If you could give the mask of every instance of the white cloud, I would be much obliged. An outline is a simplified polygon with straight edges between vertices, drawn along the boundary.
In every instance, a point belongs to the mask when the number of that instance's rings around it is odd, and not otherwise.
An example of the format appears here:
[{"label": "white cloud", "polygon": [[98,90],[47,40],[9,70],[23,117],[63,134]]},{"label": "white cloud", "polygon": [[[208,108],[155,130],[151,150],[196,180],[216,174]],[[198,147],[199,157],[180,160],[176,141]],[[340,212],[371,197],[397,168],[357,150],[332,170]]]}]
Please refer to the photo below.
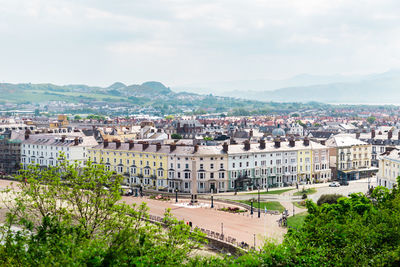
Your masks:
[{"label": "white cloud", "polygon": [[[145,79],[160,79],[164,82],[174,84],[208,81],[238,79],[253,79],[288,76],[306,72],[320,74],[382,71],[399,66],[400,18],[400,3],[395,0],[336,1],[326,0],[258,0],[250,1],[228,0],[150,0],[146,1],[110,0],[0,0],[0,40],[2,44],[0,70],[2,79],[28,81],[82,82],[94,84],[110,83],[117,79],[127,83]],[[75,64],[80,61],[84,62],[85,72]],[[36,66],[24,70],[19,66]]]}]

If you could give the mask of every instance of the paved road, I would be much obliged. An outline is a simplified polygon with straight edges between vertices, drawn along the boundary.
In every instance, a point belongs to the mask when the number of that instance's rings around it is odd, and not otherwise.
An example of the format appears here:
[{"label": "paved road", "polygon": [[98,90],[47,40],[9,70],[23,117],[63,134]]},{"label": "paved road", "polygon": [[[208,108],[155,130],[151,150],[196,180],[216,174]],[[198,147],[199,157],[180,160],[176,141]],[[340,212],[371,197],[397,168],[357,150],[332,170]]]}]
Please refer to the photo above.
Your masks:
[{"label": "paved road", "polygon": [[[348,186],[332,187],[326,186],[318,188],[316,193],[314,194],[309,195],[309,198],[313,200],[315,202],[317,202],[320,196],[324,194],[340,194],[344,196],[347,196],[352,193],[362,192],[363,193],[367,193],[368,189],[368,179],[360,179],[362,180],[350,181]],[[376,179],[370,179],[370,186],[376,186]]]}]

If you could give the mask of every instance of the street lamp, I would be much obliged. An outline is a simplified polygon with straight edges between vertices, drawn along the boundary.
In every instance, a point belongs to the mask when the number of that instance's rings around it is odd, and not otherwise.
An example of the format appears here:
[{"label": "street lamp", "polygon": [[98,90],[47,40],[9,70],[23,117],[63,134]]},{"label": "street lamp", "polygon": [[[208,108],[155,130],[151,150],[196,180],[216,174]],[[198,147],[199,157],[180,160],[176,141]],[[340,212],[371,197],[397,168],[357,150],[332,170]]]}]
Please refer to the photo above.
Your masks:
[{"label": "street lamp", "polygon": [[214,208],[213,201],[213,189],[211,189],[211,208]]},{"label": "street lamp", "polygon": [[253,215],[253,198],[251,201],[251,211],[250,215]]},{"label": "street lamp", "polygon": [[176,195],[175,194],[176,200],[176,204],[178,201],[178,190],[176,187],[175,191]]},{"label": "street lamp", "polygon": [[260,187],[258,184],[258,218],[260,218]]},{"label": "street lamp", "polygon": [[221,223],[221,233],[223,237],[223,223]]},{"label": "street lamp", "polygon": [[295,206],[293,202],[293,216],[295,216]]}]

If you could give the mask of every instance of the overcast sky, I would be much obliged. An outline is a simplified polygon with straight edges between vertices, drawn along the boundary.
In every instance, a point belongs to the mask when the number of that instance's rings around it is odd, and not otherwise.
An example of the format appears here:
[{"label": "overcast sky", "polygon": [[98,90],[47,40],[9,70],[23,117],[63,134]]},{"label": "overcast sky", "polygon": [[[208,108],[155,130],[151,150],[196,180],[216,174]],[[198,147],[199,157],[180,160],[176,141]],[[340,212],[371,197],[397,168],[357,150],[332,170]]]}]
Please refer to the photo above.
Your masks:
[{"label": "overcast sky", "polygon": [[146,0],[73,0],[66,1],[50,0],[0,0],[0,82],[50,82],[59,84],[82,83],[93,85],[107,85],[119,81],[129,84],[152,80],[160,81],[170,86],[212,81],[219,81],[286,78],[300,73],[321,74],[363,74],[383,71],[400,67],[400,0],[379,0],[371,1],[349,0],[340,1],[332,0],[277,0],[272,1],[250,0],[178,0],[168,1]]}]

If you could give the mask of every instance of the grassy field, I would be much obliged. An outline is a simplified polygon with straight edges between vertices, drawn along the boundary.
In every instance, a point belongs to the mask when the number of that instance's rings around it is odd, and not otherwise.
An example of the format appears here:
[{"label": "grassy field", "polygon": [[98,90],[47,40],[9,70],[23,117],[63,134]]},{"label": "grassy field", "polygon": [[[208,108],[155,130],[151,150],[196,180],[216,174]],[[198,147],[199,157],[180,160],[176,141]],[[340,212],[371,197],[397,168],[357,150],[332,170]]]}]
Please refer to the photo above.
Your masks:
[{"label": "grassy field", "polygon": [[[285,192],[287,192],[292,190],[294,189],[279,189],[281,190],[276,190],[265,192],[267,191],[261,192],[259,193],[261,194],[273,194],[273,195],[277,194],[281,194]],[[258,192],[254,192],[250,193],[247,194],[255,195],[258,194]]]},{"label": "grassy field", "polygon": [[304,194],[307,194],[308,195],[316,193],[318,191],[314,188],[307,188],[309,189],[302,190],[298,192],[295,192],[294,195],[296,196],[300,196]]},{"label": "grassy field", "polygon": [[[267,208],[267,210],[275,210],[281,212],[283,212],[285,208],[278,202],[276,201],[271,201],[267,202],[260,202],[260,209],[264,209]],[[250,205],[251,205],[251,201],[249,200],[235,200],[238,202],[244,203]],[[258,202],[257,201],[253,202],[253,208],[258,208]]]},{"label": "grassy field", "polygon": [[298,214],[297,214],[294,216],[288,217],[287,222],[288,227],[300,228],[303,224],[305,219],[308,214],[307,212],[303,212]]},{"label": "grassy field", "polygon": [[293,202],[294,205],[299,208],[304,209],[307,207],[305,205],[301,205],[301,203],[304,201],[300,202]]}]

